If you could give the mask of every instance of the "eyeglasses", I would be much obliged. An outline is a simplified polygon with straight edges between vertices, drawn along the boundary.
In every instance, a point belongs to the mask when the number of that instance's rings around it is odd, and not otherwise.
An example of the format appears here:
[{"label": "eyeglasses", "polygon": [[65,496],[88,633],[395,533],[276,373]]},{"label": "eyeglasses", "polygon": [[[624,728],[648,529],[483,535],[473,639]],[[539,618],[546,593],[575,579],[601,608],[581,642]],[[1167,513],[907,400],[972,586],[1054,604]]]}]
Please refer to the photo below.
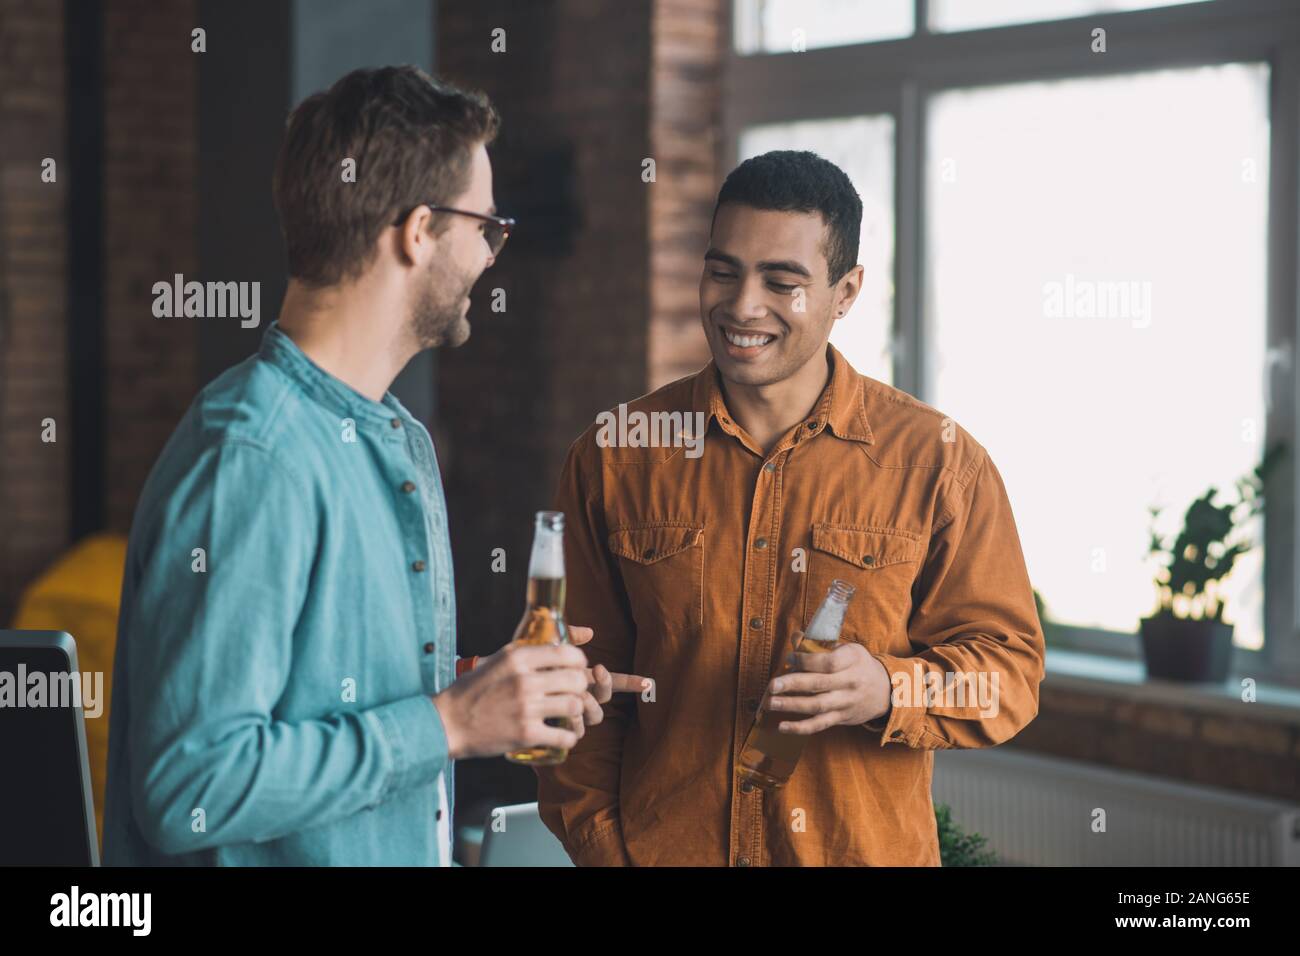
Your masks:
[{"label": "eyeglasses", "polygon": [[[433,212],[443,212],[469,216],[485,222],[483,233],[494,258],[499,254],[516,223],[515,219],[485,214],[432,204],[423,204]],[[394,226],[401,225],[418,206],[416,206],[399,216],[394,222]]]}]

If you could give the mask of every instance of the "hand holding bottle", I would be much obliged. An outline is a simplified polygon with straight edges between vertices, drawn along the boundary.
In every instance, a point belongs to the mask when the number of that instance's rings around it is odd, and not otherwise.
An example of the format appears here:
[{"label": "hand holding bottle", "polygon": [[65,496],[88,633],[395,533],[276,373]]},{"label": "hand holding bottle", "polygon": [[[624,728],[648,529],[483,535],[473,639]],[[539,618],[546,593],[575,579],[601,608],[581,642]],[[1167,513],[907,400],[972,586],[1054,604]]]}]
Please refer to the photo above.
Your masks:
[{"label": "hand holding bottle", "polygon": [[578,724],[588,686],[586,656],[576,647],[565,644],[528,646],[511,644],[480,662],[433,699],[445,726],[451,758],[493,756],[524,748],[554,748],[566,751],[580,738],[570,726],[554,726],[546,722],[558,718]]},{"label": "hand holding bottle", "polygon": [[777,727],[780,733],[811,735],[840,724],[853,725],[869,722],[889,711],[891,684],[888,671],[862,644],[844,641],[831,651],[817,653],[795,652],[789,655],[789,670],[770,682],[763,706],[769,712],[791,718],[780,722]]},{"label": "hand holding bottle", "polygon": [[[777,677],[770,683],[739,758],[737,772],[748,783],[771,790],[784,786],[797,766],[807,736],[842,721],[843,711],[858,702],[859,682],[876,679],[869,669],[872,663],[884,674],[884,669],[858,644],[841,644],[839,638],[847,608],[856,588],[839,579],[832,581],[826,596],[815,612],[806,633],[794,633],[795,649],[781,664]],[[801,721],[789,722],[782,719],[786,713],[815,715]],[[885,700],[887,705],[889,680],[885,674]],[[875,715],[865,715],[857,722],[865,722]]]}]

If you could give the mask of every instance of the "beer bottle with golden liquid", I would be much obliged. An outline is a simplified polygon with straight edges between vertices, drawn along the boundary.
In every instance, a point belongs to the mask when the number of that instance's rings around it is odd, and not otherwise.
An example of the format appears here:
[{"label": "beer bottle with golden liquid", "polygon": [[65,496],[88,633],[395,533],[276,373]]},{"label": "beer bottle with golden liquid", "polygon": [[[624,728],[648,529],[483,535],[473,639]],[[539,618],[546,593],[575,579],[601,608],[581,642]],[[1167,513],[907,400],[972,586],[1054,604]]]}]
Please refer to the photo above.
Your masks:
[{"label": "beer bottle with golden liquid", "polygon": [[[778,727],[782,721],[805,719],[804,716],[761,709],[742,749],[738,772],[741,779],[765,789],[776,789],[785,785],[799,761],[807,736],[779,732]],[[795,632],[793,643],[795,650],[801,653],[826,653],[839,646],[839,636],[848,604],[855,591],[855,587],[839,579],[832,581],[825,598],[815,613],[806,632]],[[778,676],[791,672],[793,666],[784,661]]]},{"label": "beer bottle with golden liquid", "polygon": [[[529,645],[558,644],[570,643],[564,616],[565,592],[565,573],[563,549],[564,516],[562,512],[541,511],[536,514],[534,540],[530,560],[526,609],[513,637],[513,643]],[[506,758],[513,762],[531,765],[552,765],[562,763],[567,756],[567,748],[539,746],[506,753]],[[550,717],[545,720],[548,725],[574,730],[571,719],[566,717]]]}]

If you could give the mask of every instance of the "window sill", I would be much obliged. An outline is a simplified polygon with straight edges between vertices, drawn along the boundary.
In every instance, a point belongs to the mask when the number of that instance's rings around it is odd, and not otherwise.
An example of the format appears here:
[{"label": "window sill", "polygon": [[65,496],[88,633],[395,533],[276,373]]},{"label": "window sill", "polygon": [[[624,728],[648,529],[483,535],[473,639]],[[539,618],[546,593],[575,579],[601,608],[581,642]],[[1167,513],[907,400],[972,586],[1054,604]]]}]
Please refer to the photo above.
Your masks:
[{"label": "window sill", "polygon": [[1143,661],[1049,647],[1047,651],[1045,682],[1051,687],[1139,702],[1167,704],[1220,715],[1293,724],[1300,722],[1300,689],[1256,682],[1256,702],[1241,701],[1241,690],[1236,678],[1222,684],[1192,684],[1146,679]]}]

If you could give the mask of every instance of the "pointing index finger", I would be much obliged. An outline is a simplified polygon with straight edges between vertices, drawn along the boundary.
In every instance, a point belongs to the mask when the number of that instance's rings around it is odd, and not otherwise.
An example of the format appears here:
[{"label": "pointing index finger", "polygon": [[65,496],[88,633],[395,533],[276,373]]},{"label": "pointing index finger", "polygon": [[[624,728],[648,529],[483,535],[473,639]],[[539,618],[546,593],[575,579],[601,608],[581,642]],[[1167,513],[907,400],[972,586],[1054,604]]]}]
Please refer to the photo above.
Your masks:
[{"label": "pointing index finger", "polygon": [[617,673],[611,673],[614,692],[640,693],[649,688],[650,683],[649,679],[637,675]]}]

